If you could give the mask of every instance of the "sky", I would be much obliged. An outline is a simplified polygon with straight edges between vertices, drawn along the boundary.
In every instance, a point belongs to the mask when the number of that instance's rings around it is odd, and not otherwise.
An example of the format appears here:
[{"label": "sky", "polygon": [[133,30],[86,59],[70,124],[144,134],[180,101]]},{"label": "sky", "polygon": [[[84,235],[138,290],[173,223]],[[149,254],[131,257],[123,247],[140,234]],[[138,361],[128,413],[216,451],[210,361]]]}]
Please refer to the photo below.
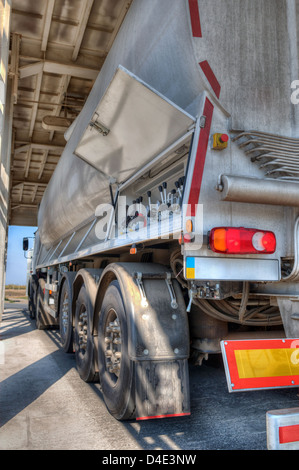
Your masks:
[{"label": "sky", "polygon": [[[11,284],[22,285],[26,285],[27,267],[27,261],[24,255],[23,246],[23,237],[34,237],[34,234],[37,229],[36,227],[32,227],[10,226],[8,234],[8,247],[7,258],[6,281],[6,285]],[[29,248],[33,248],[33,239],[29,239]]]}]

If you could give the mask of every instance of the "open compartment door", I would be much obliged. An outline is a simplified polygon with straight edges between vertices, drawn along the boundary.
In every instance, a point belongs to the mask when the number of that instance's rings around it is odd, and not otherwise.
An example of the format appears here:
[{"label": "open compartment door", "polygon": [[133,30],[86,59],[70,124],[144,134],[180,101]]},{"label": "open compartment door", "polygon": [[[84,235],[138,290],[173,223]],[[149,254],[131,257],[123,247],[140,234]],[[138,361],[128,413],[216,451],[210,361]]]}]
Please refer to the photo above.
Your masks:
[{"label": "open compartment door", "polygon": [[119,66],[110,84],[91,118],[75,151],[76,155],[105,175],[116,183],[121,183],[125,181],[164,149],[186,133],[191,126],[195,123],[195,119],[121,66]]}]

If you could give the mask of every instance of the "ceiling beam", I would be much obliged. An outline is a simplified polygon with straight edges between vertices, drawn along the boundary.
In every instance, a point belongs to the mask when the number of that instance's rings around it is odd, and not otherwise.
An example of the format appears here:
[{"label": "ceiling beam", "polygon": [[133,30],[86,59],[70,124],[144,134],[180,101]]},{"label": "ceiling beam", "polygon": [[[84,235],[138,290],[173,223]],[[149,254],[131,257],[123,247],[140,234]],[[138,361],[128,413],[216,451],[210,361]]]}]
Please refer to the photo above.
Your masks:
[{"label": "ceiling beam", "polygon": [[38,177],[38,180],[40,180],[43,174],[44,170],[46,164],[49,151],[47,150],[45,150],[44,153],[42,160],[40,169]]},{"label": "ceiling beam", "polygon": [[34,95],[34,102],[32,108],[31,118],[29,130],[29,137],[31,138],[33,134],[38,109],[38,105],[40,94],[41,87],[42,83],[43,73],[41,70],[37,75],[36,79],[36,83]]},{"label": "ceiling beam", "polygon": [[94,80],[96,79],[99,73],[99,70],[84,67],[72,64],[66,64],[68,63],[63,64],[52,61],[45,61],[44,66],[44,71],[47,72],[62,75],[68,75],[83,79]]},{"label": "ceiling beam", "polygon": [[32,152],[33,150],[31,146],[30,147],[27,154],[26,158],[25,173],[25,178],[29,177],[28,176],[29,171],[30,167]]},{"label": "ceiling beam", "polygon": [[37,13],[29,12],[30,11],[21,10],[14,8],[12,8],[12,14],[16,15],[20,15],[26,17],[30,17],[32,19],[42,19],[42,15]]},{"label": "ceiling beam", "polygon": [[41,72],[46,72],[61,75],[68,75],[79,78],[89,80],[95,80],[98,75],[99,70],[94,69],[72,64],[45,60],[32,63],[28,65],[23,66],[19,68],[20,75],[20,79],[35,75]]},{"label": "ceiling beam", "polygon": [[41,49],[44,53],[47,49],[48,39],[50,30],[53,13],[54,8],[55,4],[55,0],[48,0],[47,3],[44,16],[44,20],[43,35],[42,40]]},{"label": "ceiling beam", "polygon": [[72,59],[74,62],[77,59],[79,52],[83,39],[86,29],[89,18],[94,2],[94,0],[83,0],[85,1],[81,1],[82,6],[81,7],[80,16],[80,20],[77,32]]},{"label": "ceiling beam", "polygon": [[12,187],[12,189],[14,189],[21,185],[26,184],[24,185],[35,187],[33,186],[37,186],[39,187],[46,188],[47,187],[47,183],[42,183],[35,181],[29,181],[25,180],[23,181],[17,181],[13,182]]},{"label": "ceiling beam", "polygon": [[35,75],[43,71],[43,63],[42,61],[38,61],[21,67],[19,69],[19,77],[20,79]]},{"label": "ceiling beam", "polygon": [[108,52],[112,46],[112,45],[119,30],[130,7],[133,1],[134,0],[126,0],[128,1],[124,2],[120,15],[118,17],[116,25],[115,25],[113,33],[111,35],[110,40],[107,46],[106,52]]},{"label": "ceiling beam", "polygon": [[23,197],[24,184],[20,186],[20,189],[19,202],[21,202]]},{"label": "ceiling beam", "polygon": [[21,39],[21,35],[19,34],[13,33],[12,36],[11,59],[10,58],[9,74],[12,78],[13,82],[12,88],[13,102],[15,104],[17,104],[18,91],[19,73],[19,58]]},{"label": "ceiling beam", "polygon": [[19,204],[11,208],[11,210],[16,210],[16,209],[24,207],[25,208],[38,208],[38,205],[30,204]]},{"label": "ceiling beam", "polygon": [[38,189],[38,185],[37,184],[34,188],[33,186],[33,191],[31,201],[33,203],[36,197]]},{"label": "ceiling beam", "polygon": [[65,147],[63,146],[49,144],[29,143],[27,144],[22,146],[15,149],[14,153],[15,157],[18,154],[26,152],[31,148],[33,150],[37,150],[35,149],[46,151],[63,151]]},{"label": "ceiling beam", "polygon": [[[53,116],[59,116],[62,108],[62,102],[67,92],[71,77],[70,75],[63,75],[60,82],[59,93],[57,103],[54,108]],[[52,141],[54,136],[55,131],[51,131],[49,135],[49,140]]]}]

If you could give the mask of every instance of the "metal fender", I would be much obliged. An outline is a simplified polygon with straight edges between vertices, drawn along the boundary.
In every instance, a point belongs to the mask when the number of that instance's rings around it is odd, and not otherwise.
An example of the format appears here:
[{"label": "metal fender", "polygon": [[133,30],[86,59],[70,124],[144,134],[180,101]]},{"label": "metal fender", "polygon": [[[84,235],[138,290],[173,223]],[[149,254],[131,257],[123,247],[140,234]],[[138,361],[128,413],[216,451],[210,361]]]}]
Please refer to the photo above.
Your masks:
[{"label": "metal fender", "polygon": [[98,288],[95,303],[95,320],[94,327],[96,327],[103,299],[107,288],[113,280],[118,280],[123,297],[127,314],[129,335],[129,354],[132,361],[185,359],[189,357],[189,329],[185,303],[180,287],[177,281],[171,278],[171,272],[161,265],[140,263],[112,263],[104,269]]},{"label": "metal fender", "polygon": [[59,308],[61,296],[62,288],[65,282],[67,282],[69,286],[69,291],[72,292],[73,292],[73,283],[76,276],[76,272],[68,272],[64,273],[61,279],[58,296],[57,305],[57,312],[59,316]]},{"label": "metal fender", "polygon": [[118,280],[122,294],[127,317],[128,331],[128,353],[135,372],[135,388],[136,420],[143,420],[170,417],[186,416],[190,415],[190,398],[188,365],[189,349],[189,330],[185,302],[179,285],[168,270],[164,266],[139,263],[116,263],[110,265],[104,270],[98,289],[95,306],[95,325],[97,323],[106,289],[113,280]]},{"label": "metal fender", "polygon": [[101,276],[102,270],[98,269],[80,269],[76,274],[73,284],[72,308],[73,316],[76,308],[76,301],[80,290],[83,284],[85,285],[89,294],[90,301],[93,309],[95,301],[97,290],[97,284]]}]

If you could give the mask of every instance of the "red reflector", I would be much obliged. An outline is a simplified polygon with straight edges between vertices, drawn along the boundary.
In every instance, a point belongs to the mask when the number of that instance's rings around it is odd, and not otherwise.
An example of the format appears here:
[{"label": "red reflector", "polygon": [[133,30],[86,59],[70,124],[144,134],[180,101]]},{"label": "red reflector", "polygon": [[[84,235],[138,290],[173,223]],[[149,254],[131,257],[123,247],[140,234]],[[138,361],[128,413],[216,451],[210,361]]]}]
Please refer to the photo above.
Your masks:
[{"label": "red reflector", "polygon": [[209,240],[210,249],[216,253],[237,254],[271,254],[275,252],[276,248],[276,238],[273,232],[257,230],[257,229],[236,228],[228,227],[223,227],[219,228],[213,228],[210,233]]},{"label": "red reflector", "polygon": [[192,239],[190,235],[189,234],[185,234],[183,239],[185,244],[186,242],[187,244],[192,242]]},{"label": "red reflector", "polygon": [[279,441],[281,444],[299,441],[299,425],[294,425],[292,426],[284,426],[279,428]]},{"label": "red reflector", "polygon": [[187,243],[192,243],[192,239],[190,235],[189,234],[185,234],[183,238],[182,234],[179,238],[179,244],[182,245],[182,243],[189,244]]},{"label": "red reflector", "polygon": [[167,418],[180,417],[189,416],[192,414],[189,412],[185,413],[169,414],[167,414],[160,415],[141,417],[137,417],[136,419],[137,421],[144,420],[158,419]]}]

